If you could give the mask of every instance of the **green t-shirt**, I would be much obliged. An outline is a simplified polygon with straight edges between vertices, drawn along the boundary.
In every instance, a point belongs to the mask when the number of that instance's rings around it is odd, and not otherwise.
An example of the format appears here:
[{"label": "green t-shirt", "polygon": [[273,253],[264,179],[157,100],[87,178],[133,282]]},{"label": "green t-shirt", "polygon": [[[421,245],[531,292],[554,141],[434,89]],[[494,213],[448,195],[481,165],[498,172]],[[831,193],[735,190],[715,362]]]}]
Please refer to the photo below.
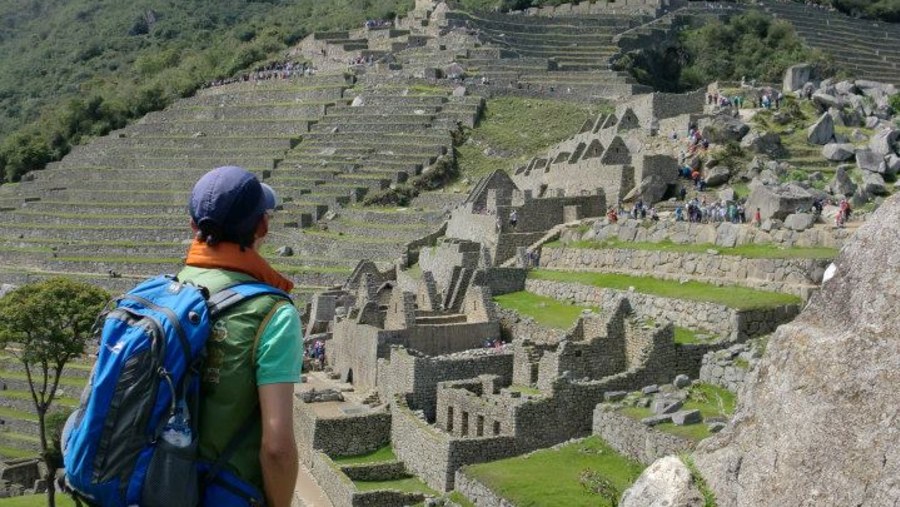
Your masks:
[{"label": "green t-shirt", "polygon": [[[258,386],[277,383],[298,383],[300,379],[303,346],[301,324],[297,309],[283,299],[271,296],[259,296],[230,309],[214,324],[207,346],[207,355],[201,377],[201,396],[199,417],[200,457],[204,461],[215,462],[233,438],[251,417],[259,418]],[[261,439],[261,424],[255,424],[225,467],[261,490],[263,486],[259,454]],[[235,283],[255,280],[246,274],[226,270],[185,267],[178,275],[179,280],[203,286],[213,293]],[[267,317],[269,323],[260,328]]]}]

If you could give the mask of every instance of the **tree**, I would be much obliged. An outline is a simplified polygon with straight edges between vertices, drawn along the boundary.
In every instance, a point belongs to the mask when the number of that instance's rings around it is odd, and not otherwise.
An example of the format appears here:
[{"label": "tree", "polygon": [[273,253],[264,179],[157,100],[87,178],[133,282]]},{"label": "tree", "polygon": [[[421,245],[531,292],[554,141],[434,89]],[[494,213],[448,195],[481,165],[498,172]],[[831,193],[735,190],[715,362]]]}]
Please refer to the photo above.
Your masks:
[{"label": "tree", "polygon": [[0,298],[0,347],[15,357],[23,364],[38,418],[42,456],[48,468],[47,487],[49,507],[55,507],[54,484],[55,462],[51,448],[48,444],[48,412],[55,398],[63,369],[70,360],[85,353],[85,347],[92,334],[93,325],[109,297],[105,291],[94,286],[64,278],[54,278],[23,286]]}]

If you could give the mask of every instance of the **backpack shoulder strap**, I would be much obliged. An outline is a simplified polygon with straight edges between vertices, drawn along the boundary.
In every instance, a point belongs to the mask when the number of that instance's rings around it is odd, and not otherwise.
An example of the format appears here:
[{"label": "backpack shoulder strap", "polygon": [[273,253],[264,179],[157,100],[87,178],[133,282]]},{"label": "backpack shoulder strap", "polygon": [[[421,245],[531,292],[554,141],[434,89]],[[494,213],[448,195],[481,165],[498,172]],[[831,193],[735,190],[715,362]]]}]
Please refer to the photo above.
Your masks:
[{"label": "backpack shoulder strap", "polygon": [[215,319],[220,315],[229,309],[249,299],[264,295],[270,295],[282,298],[292,302],[291,296],[281,290],[261,282],[241,282],[236,284],[229,286],[211,295],[208,301],[208,305],[210,310],[210,318]]}]

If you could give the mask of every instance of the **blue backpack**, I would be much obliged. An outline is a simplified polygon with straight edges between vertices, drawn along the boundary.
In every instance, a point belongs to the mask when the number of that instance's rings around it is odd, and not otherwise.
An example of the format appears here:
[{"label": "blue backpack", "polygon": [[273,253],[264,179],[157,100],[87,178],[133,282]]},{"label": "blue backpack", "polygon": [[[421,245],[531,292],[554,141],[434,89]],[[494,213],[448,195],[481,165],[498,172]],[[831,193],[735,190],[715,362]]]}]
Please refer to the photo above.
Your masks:
[{"label": "blue backpack", "polygon": [[[259,421],[258,409],[244,424],[215,463],[200,463],[197,459],[197,418],[199,398],[199,378],[206,344],[214,320],[226,310],[257,296],[270,295],[291,299],[286,293],[263,283],[256,282],[236,284],[212,295],[204,288],[181,282],[170,276],[161,276],[146,281],[116,300],[114,308],[101,315],[103,325],[97,361],[79,407],[70,417],[63,432],[62,443],[67,485],[77,499],[105,507],[145,506],[194,507],[201,504],[225,507],[264,504],[264,495],[223,468],[252,424]],[[178,412],[186,408],[193,431],[187,430],[187,441],[174,446],[162,435]]]}]

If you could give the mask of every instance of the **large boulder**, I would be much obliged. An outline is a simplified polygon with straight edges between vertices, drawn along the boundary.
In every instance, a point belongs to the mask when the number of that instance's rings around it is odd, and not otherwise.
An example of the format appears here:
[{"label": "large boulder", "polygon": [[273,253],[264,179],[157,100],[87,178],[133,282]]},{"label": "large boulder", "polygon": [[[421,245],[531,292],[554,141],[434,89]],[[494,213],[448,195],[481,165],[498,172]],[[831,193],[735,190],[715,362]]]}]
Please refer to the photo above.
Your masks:
[{"label": "large boulder", "polygon": [[647,204],[651,204],[661,201],[668,187],[668,183],[660,177],[656,175],[651,175],[643,179],[640,183],[627,193],[623,200],[630,201],[640,198]]},{"label": "large boulder", "polygon": [[705,179],[708,186],[718,186],[727,183],[731,176],[731,172],[730,168],[721,166],[716,166],[705,171]]},{"label": "large boulder", "polygon": [[881,174],[870,172],[863,172],[863,187],[868,194],[875,195],[886,195],[889,193],[884,179]]},{"label": "large boulder", "polygon": [[824,113],[814,124],[807,129],[807,139],[809,143],[819,145],[825,145],[831,142],[834,137],[834,120],[829,113]]},{"label": "large boulder", "polygon": [[789,229],[796,231],[803,231],[809,229],[815,224],[816,218],[813,214],[807,213],[794,213],[786,217],[784,221],[784,226]]},{"label": "large boulder", "polygon": [[798,64],[788,68],[785,73],[783,83],[783,91],[788,93],[800,90],[811,79],[813,68],[811,64]]},{"label": "large boulder", "polygon": [[835,264],[835,272],[794,322],[780,326],[770,339],[762,362],[748,374],[731,427],[701,443],[693,456],[696,465],[722,507],[790,506],[813,505],[876,507],[900,505],[900,388],[900,314],[897,310],[900,299],[900,209],[900,195],[888,199],[845,244]]},{"label": "large boulder", "polygon": [[883,170],[882,163],[884,158],[870,150],[865,149],[863,150],[858,150],[855,157],[856,159],[857,167],[862,170],[868,172],[878,172]]},{"label": "large boulder", "polygon": [[848,166],[844,165],[840,165],[836,170],[834,178],[829,186],[829,190],[836,196],[850,196],[856,191],[856,185],[850,177],[847,171]]},{"label": "large boulder", "polygon": [[839,108],[843,106],[843,101],[833,95],[828,94],[820,92],[813,94],[812,100],[823,109],[827,110],[831,108]]},{"label": "large boulder", "polygon": [[878,132],[870,139],[869,148],[874,153],[883,157],[897,152],[897,143],[900,138],[900,130],[890,128],[886,128]]},{"label": "large boulder", "polygon": [[773,218],[782,220],[799,209],[810,209],[814,200],[814,196],[811,192],[796,185],[753,185],[745,207],[748,211],[748,216],[752,216],[759,207],[762,219]]},{"label": "large boulder", "polygon": [[822,154],[824,158],[831,161],[840,162],[848,160],[854,157],[856,150],[855,146],[853,144],[845,143],[840,144],[836,143],[831,143],[825,145],[822,149]]},{"label": "large boulder", "polygon": [[771,132],[763,134],[756,131],[752,131],[745,136],[741,142],[741,147],[747,149],[756,154],[764,154],[776,158],[782,156],[784,152],[780,137],[777,133]]},{"label": "large boulder", "polygon": [[750,126],[740,120],[729,115],[718,115],[711,118],[701,119],[698,125],[706,138],[713,143],[725,143],[729,141],[739,141],[745,137],[750,131]]},{"label": "large boulder", "polygon": [[667,456],[656,461],[643,472],[629,489],[625,491],[619,503],[619,507],[704,507],[704,497],[694,483],[691,472],[677,456]]}]

